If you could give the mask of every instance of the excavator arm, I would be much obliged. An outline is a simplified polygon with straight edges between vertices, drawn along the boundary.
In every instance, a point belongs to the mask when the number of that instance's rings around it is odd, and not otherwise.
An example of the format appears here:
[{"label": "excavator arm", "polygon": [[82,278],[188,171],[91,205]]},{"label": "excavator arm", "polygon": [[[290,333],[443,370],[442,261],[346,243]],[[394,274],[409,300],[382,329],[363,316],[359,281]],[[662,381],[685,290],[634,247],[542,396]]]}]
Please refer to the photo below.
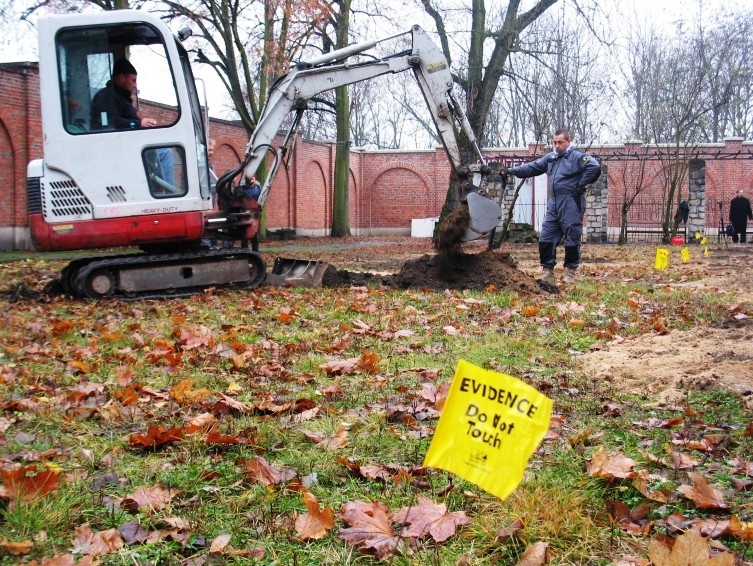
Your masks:
[{"label": "excavator arm", "polygon": [[[453,80],[445,57],[420,26],[413,26],[410,31],[384,38],[356,44],[298,63],[295,69],[278,79],[271,88],[268,99],[248,144],[240,166],[224,175],[218,181],[218,192],[227,198],[232,198],[232,180],[242,173],[246,180],[254,176],[267,154],[272,153],[272,161],[258,200],[260,208],[266,202],[272,182],[288,151],[294,134],[310,99],[327,90],[389,74],[412,70],[416,78],[454,171],[461,177],[467,177],[463,198],[468,202],[470,222],[461,240],[466,241],[483,237],[496,227],[501,217],[500,207],[485,194],[486,177],[490,172],[468,121],[453,93]],[[378,44],[408,34],[412,37],[412,49],[377,60],[358,63],[348,62],[349,57],[366,52]],[[456,134],[460,128],[475,150],[477,163],[463,164]],[[273,140],[291,113],[294,114],[282,144],[275,148]]]}]

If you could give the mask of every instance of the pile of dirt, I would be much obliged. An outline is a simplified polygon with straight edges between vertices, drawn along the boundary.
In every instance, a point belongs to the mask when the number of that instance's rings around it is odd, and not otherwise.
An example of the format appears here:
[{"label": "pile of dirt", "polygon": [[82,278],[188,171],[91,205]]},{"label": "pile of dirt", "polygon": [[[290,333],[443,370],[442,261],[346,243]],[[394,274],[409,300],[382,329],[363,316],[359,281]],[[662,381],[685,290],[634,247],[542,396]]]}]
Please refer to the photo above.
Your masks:
[{"label": "pile of dirt", "polygon": [[416,259],[406,261],[398,273],[393,275],[382,275],[367,273],[355,273],[337,269],[331,265],[325,273],[323,279],[323,287],[339,287],[357,285],[377,284],[399,289],[420,288],[441,291],[448,289],[453,290],[484,290],[492,287],[498,290],[511,290],[531,294],[557,290],[542,285],[539,281],[519,270],[510,255],[496,250],[487,250],[477,254],[456,253],[452,254],[424,255]]}]

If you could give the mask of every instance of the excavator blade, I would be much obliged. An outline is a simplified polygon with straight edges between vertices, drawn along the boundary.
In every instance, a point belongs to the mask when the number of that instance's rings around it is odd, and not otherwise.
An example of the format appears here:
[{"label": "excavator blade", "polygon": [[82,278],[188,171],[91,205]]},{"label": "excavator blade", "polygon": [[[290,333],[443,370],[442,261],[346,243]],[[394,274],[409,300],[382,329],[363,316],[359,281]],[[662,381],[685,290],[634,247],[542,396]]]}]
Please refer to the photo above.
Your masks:
[{"label": "excavator blade", "polygon": [[501,220],[502,215],[500,206],[491,199],[476,193],[469,193],[467,197],[469,218],[469,223],[462,237],[462,241],[470,241],[478,239],[487,235],[492,229],[496,228]]},{"label": "excavator blade", "polygon": [[323,275],[329,266],[328,263],[317,260],[302,260],[277,257],[274,262],[271,274],[267,276],[266,284],[278,286],[298,286],[318,288],[322,286]]}]

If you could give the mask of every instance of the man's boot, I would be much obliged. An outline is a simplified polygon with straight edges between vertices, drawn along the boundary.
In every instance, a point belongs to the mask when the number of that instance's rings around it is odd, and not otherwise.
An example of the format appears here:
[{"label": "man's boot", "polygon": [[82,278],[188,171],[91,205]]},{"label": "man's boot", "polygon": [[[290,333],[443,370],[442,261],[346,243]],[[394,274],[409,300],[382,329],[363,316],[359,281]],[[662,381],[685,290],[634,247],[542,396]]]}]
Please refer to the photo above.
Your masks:
[{"label": "man's boot", "polygon": [[542,272],[541,281],[549,285],[556,285],[556,280],[554,272],[554,268],[545,266],[542,266]]},{"label": "man's boot", "polygon": [[576,278],[576,269],[574,268],[566,268],[564,274],[563,278],[563,282],[567,284],[571,284],[575,282]]}]

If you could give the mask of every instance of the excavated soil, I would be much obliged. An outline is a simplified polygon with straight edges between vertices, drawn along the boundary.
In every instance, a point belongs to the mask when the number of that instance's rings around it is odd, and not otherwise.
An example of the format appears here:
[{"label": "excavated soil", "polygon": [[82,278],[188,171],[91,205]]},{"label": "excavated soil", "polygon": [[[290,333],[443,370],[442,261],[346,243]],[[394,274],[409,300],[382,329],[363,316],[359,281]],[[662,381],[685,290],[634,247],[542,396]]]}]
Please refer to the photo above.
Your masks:
[{"label": "excavated soil", "polygon": [[475,254],[460,253],[432,255],[427,254],[415,259],[405,261],[398,274],[382,275],[370,273],[355,273],[330,266],[325,273],[323,279],[323,287],[338,287],[373,283],[399,289],[416,288],[442,291],[467,289],[474,290],[511,290],[531,294],[557,290],[543,284],[520,270],[509,254],[495,250],[487,250]]},{"label": "excavated soil", "polygon": [[591,352],[581,357],[578,365],[588,376],[609,389],[642,395],[652,403],[662,406],[676,406],[682,403],[690,390],[727,389],[740,395],[748,407],[753,409],[753,341],[750,336],[753,331],[753,319],[732,320],[722,328],[699,328],[689,331],[673,331],[665,335],[644,335],[633,341],[609,345],[602,351]]},{"label": "excavated soil", "polygon": [[[699,278],[660,284],[703,294],[714,293],[728,297],[729,317],[722,323],[713,327],[697,327],[691,330],[675,330],[663,335],[647,334],[628,340],[616,340],[602,345],[600,349],[580,356],[579,367],[589,378],[612,390],[637,394],[646,397],[647,403],[665,406],[678,406],[685,400],[689,391],[698,390],[725,389],[739,394],[749,408],[753,409],[753,317],[749,316],[753,308],[753,245],[712,250],[708,258],[701,258],[696,261],[695,273]],[[683,268],[679,265],[676,270],[681,273]]]}]

